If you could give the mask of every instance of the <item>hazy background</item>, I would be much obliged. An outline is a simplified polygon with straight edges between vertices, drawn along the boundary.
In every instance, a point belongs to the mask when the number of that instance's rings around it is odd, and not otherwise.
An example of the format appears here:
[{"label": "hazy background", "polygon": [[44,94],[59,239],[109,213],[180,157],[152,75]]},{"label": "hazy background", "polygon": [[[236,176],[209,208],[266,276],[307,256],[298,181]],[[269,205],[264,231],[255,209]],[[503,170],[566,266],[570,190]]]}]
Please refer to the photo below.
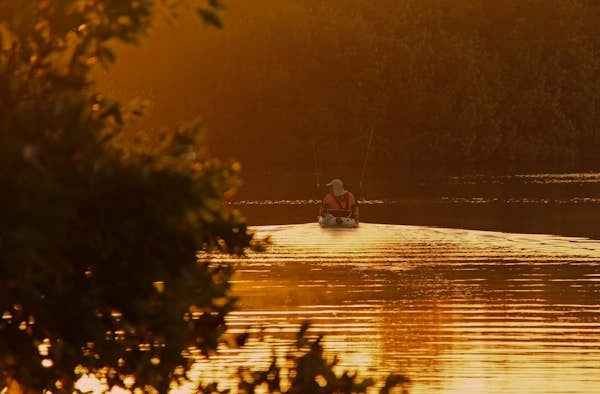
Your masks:
[{"label": "hazy background", "polygon": [[141,47],[123,47],[118,53],[117,65],[99,78],[102,86],[118,96],[147,98],[153,102],[142,126],[153,131],[202,114],[210,131],[211,153],[240,159],[247,169],[262,164],[313,165],[315,153],[319,162],[340,167],[363,163],[370,132],[374,130],[370,162],[391,164],[399,168],[421,168],[424,164],[436,171],[451,168],[498,168],[516,171],[526,168],[598,168],[600,144],[600,70],[600,2],[584,0],[567,1],[409,0],[329,0],[227,0],[229,10],[223,14],[225,29],[200,28],[191,15],[170,26],[160,16],[150,37]]}]

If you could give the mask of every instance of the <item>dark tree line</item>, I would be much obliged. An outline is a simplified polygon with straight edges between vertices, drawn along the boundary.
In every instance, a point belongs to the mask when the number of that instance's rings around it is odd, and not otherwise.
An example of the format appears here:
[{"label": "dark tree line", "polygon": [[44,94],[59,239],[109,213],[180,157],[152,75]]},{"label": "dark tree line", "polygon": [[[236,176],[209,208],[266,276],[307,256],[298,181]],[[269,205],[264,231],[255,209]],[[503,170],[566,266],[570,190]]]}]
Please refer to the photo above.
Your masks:
[{"label": "dark tree line", "polygon": [[[375,131],[373,158],[382,162],[458,164],[481,163],[494,165],[512,162],[600,165],[600,117],[600,81],[600,2],[581,0],[500,0],[381,0],[368,2],[351,0],[230,1],[225,32],[202,38],[190,30],[186,41],[170,42],[174,59],[167,63],[181,75],[164,75],[164,86],[153,91],[156,104],[152,125],[171,121],[172,114],[181,109],[164,110],[181,101],[202,112],[213,132],[211,138],[214,152],[235,156],[246,162],[310,162],[312,141],[316,143],[321,160],[348,163],[362,161],[371,128]],[[141,76],[122,89],[142,89],[148,82]],[[152,51],[127,55],[131,61],[145,61],[144,56],[152,56]],[[194,80],[204,74],[212,77],[200,83]],[[178,78],[186,78],[185,89],[174,88],[184,86]],[[121,79],[118,72],[109,78]],[[169,39],[152,37],[155,42]]]}]

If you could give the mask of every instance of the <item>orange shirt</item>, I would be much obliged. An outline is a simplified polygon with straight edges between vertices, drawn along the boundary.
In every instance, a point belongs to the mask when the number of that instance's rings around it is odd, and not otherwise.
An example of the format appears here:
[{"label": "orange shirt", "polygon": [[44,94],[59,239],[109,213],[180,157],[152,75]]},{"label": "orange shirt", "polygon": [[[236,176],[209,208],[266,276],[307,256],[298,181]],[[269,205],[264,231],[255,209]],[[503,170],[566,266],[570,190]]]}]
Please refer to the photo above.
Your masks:
[{"label": "orange shirt", "polygon": [[347,192],[345,199],[337,198],[331,193],[329,193],[325,196],[323,200],[323,204],[324,208],[328,209],[341,210],[346,210],[351,211],[356,205],[356,200],[351,192]]}]

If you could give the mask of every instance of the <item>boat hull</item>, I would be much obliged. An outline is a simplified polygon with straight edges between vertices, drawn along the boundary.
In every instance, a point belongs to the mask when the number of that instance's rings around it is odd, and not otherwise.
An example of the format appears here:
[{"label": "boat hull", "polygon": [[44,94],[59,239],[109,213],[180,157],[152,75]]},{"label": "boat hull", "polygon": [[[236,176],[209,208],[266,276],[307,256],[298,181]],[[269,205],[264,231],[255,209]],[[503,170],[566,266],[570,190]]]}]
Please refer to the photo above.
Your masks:
[{"label": "boat hull", "polygon": [[318,222],[321,227],[328,227],[347,228],[351,228],[358,227],[358,222],[356,219],[347,217],[336,217],[332,215],[323,215],[325,216],[319,217]]}]

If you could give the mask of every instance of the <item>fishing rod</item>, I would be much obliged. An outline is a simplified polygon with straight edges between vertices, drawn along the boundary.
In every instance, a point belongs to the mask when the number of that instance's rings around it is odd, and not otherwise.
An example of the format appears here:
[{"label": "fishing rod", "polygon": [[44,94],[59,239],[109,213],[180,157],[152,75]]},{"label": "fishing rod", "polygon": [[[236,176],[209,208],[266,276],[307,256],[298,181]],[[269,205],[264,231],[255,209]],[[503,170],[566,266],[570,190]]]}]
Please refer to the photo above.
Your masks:
[{"label": "fishing rod", "polygon": [[312,141],[311,139],[312,145],[313,155],[315,171],[314,174],[316,178],[316,183],[317,191],[321,190],[320,189],[320,174],[318,164],[316,147],[316,143],[314,139]]},{"label": "fishing rod", "polygon": [[364,190],[363,182],[366,170],[366,167],[369,156],[370,150],[372,143],[375,131],[375,129],[371,127],[371,130],[368,143],[367,145],[367,149],[365,153],[365,157],[363,163],[359,184],[362,196],[366,201],[366,196]]}]

